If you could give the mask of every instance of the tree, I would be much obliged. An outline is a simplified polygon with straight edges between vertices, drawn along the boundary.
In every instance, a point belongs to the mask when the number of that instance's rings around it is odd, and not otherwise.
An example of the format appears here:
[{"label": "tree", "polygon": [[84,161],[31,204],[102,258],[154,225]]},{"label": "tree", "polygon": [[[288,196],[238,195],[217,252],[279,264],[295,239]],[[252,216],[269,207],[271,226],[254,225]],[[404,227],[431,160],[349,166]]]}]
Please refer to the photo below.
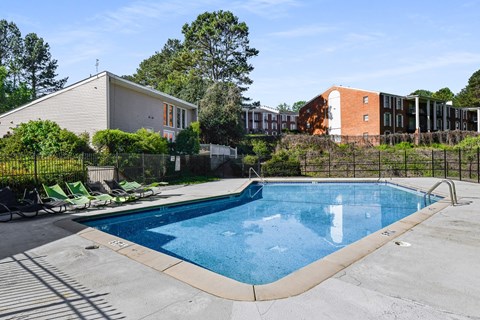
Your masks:
[{"label": "tree", "polygon": [[409,95],[418,95],[424,97],[432,97],[433,93],[431,91],[423,89],[418,89],[416,90]]},{"label": "tree", "polygon": [[306,103],[306,101],[301,100],[296,102],[292,105],[292,108],[291,108],[293,112],[299,112],[299,111]]},{"label": "tree", "polygon": [[454,100],[453,102],[455,107],[469,107],[473,105],[472,103],[473,99],[470,95],[470,93],[465,86],[454,98]]},{"label": "tree", "polygon": [[48,120],[32,120],[28,122],[22,123],[12,129],[13,133],[5,138],[4,144],[2,152],[6,154],[27,152],[31,153],[35,152],[42,155],[52,155],[60,153],[65,153],[72,154],[91,151],[88,143],[89,139],[87,135],[78,136],[71,132],[62,128],[55,122]]},{"label": "tree", "polygon": [[158,90],[193,103],[197,103],[203,96],[208,86],[208,82],[199,75],[198,70],[195,69],[196,60],[193,52],[186,50],[180,40],[174,39],[168,39],[162,50],[156,53],[147,59],[141,62],[139,67],[131,79],[140,84],[154,88]]},{"label": "tree", "polygon": [[32,93],[32,98],[35,99],[40,96],[59,90],[64,86],[68,78],[64,78],[59,80],[55,80],[57,65],[57,60],[51,58],[49,43],[45,43],[43,39],[38,37],[35,33],[29,33],[24,40],[24,51],[22,67],[23,67],[23,75]]},{"label": "tree", "polygon": [[20,32],[17,26],[13,22],[9,22],[5,20],[0,20],[0,66],[4,66],[8,73],[9,80],[11,81],[13,86],[15,87],[19,78],[21,67],[21,57],[23,53],[23,40]]},{"label": "tree", "polygon": [[198,16],[196,20],[190,24],[185,24],[182,29],[185,39],[185,46],[195,54],[198,69],[201,77],[216,82],[228,82],[235,83],[241,90],[245,90],[245,85],[249,85],[253,82],[249,77],[249,73],[253,70],[253,66],[247,61],[258,54],[258,50],[249,46],[249,29],[245,22],[239,22],[238,18],[229,11],[221,11],[206,12]]},{"label": "tree", "polygon": [[0,66],[0,113],[6,112],[12,109],[17,106],[21,105],[30,101],[31,92],[23,82],[19,85],[15,87],[12,82],[12,81],[8,79],[8,72],[4,66]]},{"label": "tree", "polygon": [[446,101],[451,101],[453,100],[455,95],[454,94],[448,87],[447,87],[440,89],[432,94],[432,98],[438,99]]},{"label": "tree", "polygon": [[200,104],[199,120],[201,127],[202,137],[205,142],[228,145],[232,144],[240,140],[243,134],[243,129],[241,123],[241,114],[242,110],[241,103],[242,98],[239,88],[231,83],[218,82],[210,86]]},{"label": "tree", "polygon": [[200,150],[200,146],[199,135],[197,131],[191,125],[185,129],[179,132],[176,138],[175,143],[175,152],[178,154],[198,154]]},{"label": "tree", "polygon": [[467,84],[454,98],[454,105],[457,107],[480,107],[480,70],[476,70],[469,79]]},{"label": "tree", "polygon": [[277,110],[280,112],[284,112],[291,111],[291,106],[286,103],[282,103],[277,106]]}]

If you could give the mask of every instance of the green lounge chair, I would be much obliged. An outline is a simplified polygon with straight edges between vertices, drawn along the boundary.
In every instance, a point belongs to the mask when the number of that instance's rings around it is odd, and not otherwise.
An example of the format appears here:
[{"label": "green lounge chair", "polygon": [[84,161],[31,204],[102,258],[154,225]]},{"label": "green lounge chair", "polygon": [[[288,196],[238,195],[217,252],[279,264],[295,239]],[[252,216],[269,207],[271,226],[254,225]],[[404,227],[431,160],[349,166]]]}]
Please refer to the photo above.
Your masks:
[{"label": "green lounge chair", "polygon": [[147,185],[141,184],[135,181],[127,182],[129,181],[124,180],[119,182],[119,183],[122,187],[123,188],[127,190],[135,190],[144,189],[145,191],[149,191],[153,193],[153,195],[157,195],[161,193],[159,186],[166,185],[169,183],[165,182],[155,182]]},{"label": "green lounge chair", "polygon": [[154,195],[154,191],[152,189],[148,188],[135,188],[134,186],[127,184],[123,186],[118,182],[114,179],[110,179],[112,180],[104,180],[104,181],[109,188],[113,191],[114,190],[121,190],[131,195],[133,195],[137,197],[138,198],[145,198]]},{"label": "green lounge chair", "polygon": [[106,205],[111,203],[115,201],[115,198],[110,195],[105,193],[95,192],[90,192],[80,180],[76,182],[70,183],[66,182],[66,185],[71,194],[77,196],[84,196],[88,198],[93,201],[95,205]]},{"label": "green lounge chair", "polygon": [[72,195],[71,197],[67,196],[61,187],[57,184],[51,186],[47,186],[43,184],[43,187],[48,198],[53,200],[58,201],[62,200],[68,203],[78,209],[84,208],[88,208],[91,203],[91,199],[87,197],[83,196]]},{"label": "green lounge chair", "polygon": [[118,203],[128,202],[130,201],[134,201],[138,198],[134,195],[132,195],[122,190],[111,190],[109,193],[100,181],[95,181],[93,182],[86,182],[86,187],[88,188],[89,192],[94,194],[97,193],[109,194],[110,196],[114,197],[114,201]]}]

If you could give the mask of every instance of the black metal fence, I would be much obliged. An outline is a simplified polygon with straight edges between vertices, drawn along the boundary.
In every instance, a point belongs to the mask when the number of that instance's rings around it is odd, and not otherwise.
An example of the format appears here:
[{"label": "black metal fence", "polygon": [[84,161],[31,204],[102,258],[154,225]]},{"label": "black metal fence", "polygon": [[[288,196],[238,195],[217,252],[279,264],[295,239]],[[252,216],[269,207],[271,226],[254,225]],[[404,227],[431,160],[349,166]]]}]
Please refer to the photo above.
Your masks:
[{"label": "black metal fence", "polygon": [[[350,177],[354,178],[369,177],[381,178],[386,177],[435,177],[469,181],[480,183],[480,149],[460,150],[429,150],[425,149],[391,150],[366,149],[345,150],[329,152],[309,152],[300,158],[298,162],[286,161],[262,166],[262,174],[268,176],[289,175],[293,172],[299,172],[301,176],[322,177]],[[281,174],[285,172],[289,174]]]},{"label": "black metal fence", "polygon": [[8,185],[19,191],[44,184],[64,183],[66,181],[100,181],[112,178],[134,180],[141,182],[170,181],[192,176],[247,177],[249,168],[254,167],[257,172],[265,176],[347,177],[351,178],[372,177],[378,178],[393,177],[433,177],[463,180],[480,183],[480,149],[458,150],[419,149],[399,150],[379,150],[371,148],[338,150],[329,152],[308,152],[295,161],[265,161],[254,166],[244,165],[242,156],[232,160],[228,157],[218,158],[211,158],[207,155],[184,155],[180,156],[141,154],[83,154],[67,156],[12,155],[0,157],[0,187]]},{"label": "black metal fence", "polygon": [[186,176],[207,176],[213,174],[210,157],[202,155],[188,155],[176,156],[153,154],[90,154],[43,156],[34,154],[32,155],[10,155],[0,157],[0,187],[9,186],[19,191],[35,186],[39,187],[42,183],[50,185],[57,183],[62,184],[66,181],[101,181],[107,179],[127,179],[141,182],[164,181],[171,181]]}]

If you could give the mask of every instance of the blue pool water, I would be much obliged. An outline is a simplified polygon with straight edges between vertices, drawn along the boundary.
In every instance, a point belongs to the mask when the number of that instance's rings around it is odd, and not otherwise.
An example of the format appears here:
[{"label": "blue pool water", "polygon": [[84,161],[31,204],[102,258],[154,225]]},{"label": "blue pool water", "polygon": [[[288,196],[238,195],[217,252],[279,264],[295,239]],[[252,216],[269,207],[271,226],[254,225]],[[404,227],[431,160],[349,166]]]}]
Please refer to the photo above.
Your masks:
[{"label": "blue pool water", "polygon": [[[421,209],[425,206],[423,194],[389,184],[365,183],[269,183],[265,185],[253,184],[239,196],[188,204],[153,209],[81,222],[87,225],[161,252],[177,257],[231,278],[248,284],[266,284],[277,280],[331,253]],[[432,197],[432,202],[439,200]]]}]

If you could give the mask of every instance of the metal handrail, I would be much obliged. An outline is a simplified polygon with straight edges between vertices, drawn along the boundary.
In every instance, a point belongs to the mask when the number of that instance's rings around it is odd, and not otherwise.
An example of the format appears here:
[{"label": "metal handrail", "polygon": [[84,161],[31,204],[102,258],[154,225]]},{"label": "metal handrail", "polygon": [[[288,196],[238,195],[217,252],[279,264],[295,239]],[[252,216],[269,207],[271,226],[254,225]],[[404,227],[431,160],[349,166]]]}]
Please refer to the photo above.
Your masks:
[{"label": "metal handrail", "polygon": [[458,203],[455,185],[453,181],[450,179],[444,179],[434,184],[427,192],[424,197],[426,199],[427,195],[428,197],[429,202],[430,200],[431,192],[443,183],[446,183],[449,187],[450,197],[452,205],[454,206]]},{"label": "metal handrail", "polygon": [[265,180],[255,171],[253,167],[250,167],[249,170],[249,180],[251,180],[251,173],[253,172],[261,181],[265,183]]}]

